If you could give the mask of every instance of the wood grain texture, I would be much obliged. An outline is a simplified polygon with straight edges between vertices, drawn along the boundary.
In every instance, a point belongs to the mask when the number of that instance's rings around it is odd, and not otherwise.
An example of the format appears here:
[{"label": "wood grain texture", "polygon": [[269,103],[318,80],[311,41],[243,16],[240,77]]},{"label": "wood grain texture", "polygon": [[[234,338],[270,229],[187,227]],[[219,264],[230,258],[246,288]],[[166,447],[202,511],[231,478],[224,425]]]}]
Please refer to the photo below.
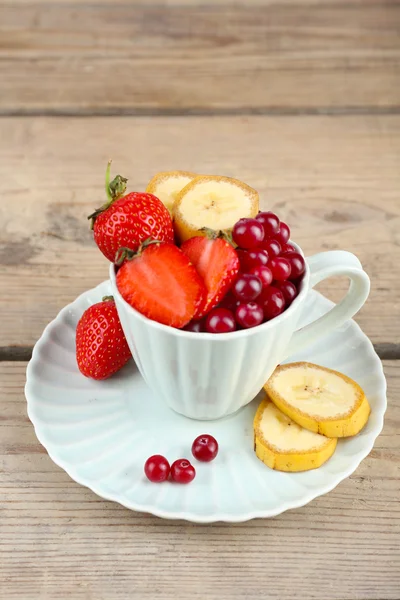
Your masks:
[{"label": "wood grain texture", "polygon": [[383,431],[370,455],[350,478],[340,484],[334,491],[302,508],[288,512],[273,519],[257,520],[237,525],[217,524],[206,526],[163,520],[128,510],[114,503],[105,501],[74,482],[51,461],[36,439],[32,426],[27,417],[23,390],[26,363],[0,363],[0,596],[9,600],[51,600],[61,596],[70,600],[126,600],[130,599],[183,600],[190,598],[216,600],[255,598],[285,600],[299,598],[303,600],[343,600],[347,599],[398,600],[400,585],[400,436],[400,374],[397,361],[384,364],[389,386],[389,406]]},{"label": "wood grain texture", "polygon": [[0,6],[0,80],[3,84],[0,99],[0,114],[109,114],[213,112],[308,111],[398,109],[400,102],[400,49],[399,38],[400,4],[396,2],[263,2],[243,2],[133,2],[2,2]]},{"label": "wood grain texture", "polygon": [[[400,117],[341,117],[334,117],[114,118],[73,119],[55,118],[17,118],[0,120],[0,310],[3,317],[0,335],[0,346],[33,344],[47,323],[62,307],[84,291],[108,278],[108,263],[95,248],[85,216],[104,201],[103,174],[108,156],[114,157],[114,169],[130,178],[129,188],[141,190],[157,170],[180,169],[229,175],[242,179],[260,191],[262,207],[273,209],[292,226],[293,237],[309,255],[319,251],[341,248],[356,252],[372,279],[371,297],[356,319],[374,343],[398,343],[400,338],[400,284],[398,273],[400,258],[400,214],[399,189]],[[331,280],[323,284],[322,290],[337,301],[344,292],[347,282]]]},{"label": "wood grain texture", "polygon": [[[181,0],[118,0],[118,4],[126,4],[143,7],[147,6],[158,7],[162,5],[163,7],[184,6],[200,7],[205,6],[249,6],[253,7],[268,6],[274,6],[277,0],[185,0],[184,4]],[[303,6],[312,6],[316,7],[332,4],[339,7],[350,4],[348,0],[280,0],[279,4],[290,6],[296,5]],[[355,6],[366,5],[380,5],[385,4],[385,0],[352,0],[351,5]],[[38,0],[13,0],[13,5],[21,5],[25,6],[38,4]],[[90,5],[110,5],[110,0],[85,0],[85,4]],[[81,4],[83,0],[67,0],[69,4],[74,5]],[[0,0],[0,6],[9,6],[11,0]],[[41,4],[54,4],[55,0],[41,0]],[[395,2],[398,0],[389,0],[389,2]],[[59,4],[61,0],[57,0]]]}]

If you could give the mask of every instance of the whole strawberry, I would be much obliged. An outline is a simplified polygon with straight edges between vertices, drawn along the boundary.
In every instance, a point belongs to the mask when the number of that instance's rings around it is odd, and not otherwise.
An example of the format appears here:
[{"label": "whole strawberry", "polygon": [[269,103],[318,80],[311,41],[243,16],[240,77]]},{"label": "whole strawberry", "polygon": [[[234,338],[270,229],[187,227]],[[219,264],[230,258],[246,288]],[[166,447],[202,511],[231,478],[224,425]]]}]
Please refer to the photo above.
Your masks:
[{"label": "whole strawberry", "polygon": [[127,180],[118,174],[110,183],[110,161],[107,166],[106,175],[106,192],[108,200],[104,205],[89,216],[96,244],[107,259],[114,263],[118,249],[122,247],[128,247],[133,250],[137,249],[141,242],[150,237],[167,242],[173,242],[174,234],[171,216],[162,202],[155,196],[149,193],[132,192],[124,196]]},{"label": "whole strawberry", "polygon": [[122,329],[113,297],[103,297],[102,302],[94,304],[85,311],[78,323],[76,331],[76,357],[79,369],[84,376],[99,380],[106,379],[122,368],[132,356]]}]

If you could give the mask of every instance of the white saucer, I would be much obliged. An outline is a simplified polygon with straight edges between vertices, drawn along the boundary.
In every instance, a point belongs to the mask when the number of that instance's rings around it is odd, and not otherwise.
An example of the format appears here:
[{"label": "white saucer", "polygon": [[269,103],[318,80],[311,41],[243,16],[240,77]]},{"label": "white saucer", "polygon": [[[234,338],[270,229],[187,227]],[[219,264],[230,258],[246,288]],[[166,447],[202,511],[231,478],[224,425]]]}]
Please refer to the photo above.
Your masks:
[{"label": "white saucer", "polygon": [[[271,517],[289,509],[301,506],[332,489],[355,470],[363,458],[367,456],[383,426],[383,418],[386,408],[386,383],[381,364],[369,340],[355,322],[350,322],[291,360],[306,360],[336,369],[352,377],[364,388],[372,408],[371,416],[365,429],[355,438],[339,441],[335,454],[323,467],[309,472],[290,474],[273,471],[261,463],[254,454],[252,421],[257,405],[257,400],[234,415],[218,421],[200,422],[188,419],[173,412],[151,394],[132,361],[119,373],[107,381],[97,382],[85,378],[79,373],[75,358],[75,330],[77,322],[84,310],[110,292],[109,283],[105,282],[84,294],[62,310],[54,321],[48,325],[35,347],[27,371],[26,395],[29,415],[39,440],[47,450],[50,457],[76,481],[108,500],[114,500],[131,509],[164,517],[204,523],[218,521],[240,522],[257,517]],[[209,433],[215,436],[220,446],[220,452],[214,463],[202,464],[192,459],[197,471],[196,479],[187,486],[172,483],[152,484],[143,476],[144,461],[152,454],[161,453],[171,461],[184,457],[192,458],[190,450],[193,439],[201,433]],[[303,324],[326,312],[332,303],[316,292],[311,291],[305,307]]]}]

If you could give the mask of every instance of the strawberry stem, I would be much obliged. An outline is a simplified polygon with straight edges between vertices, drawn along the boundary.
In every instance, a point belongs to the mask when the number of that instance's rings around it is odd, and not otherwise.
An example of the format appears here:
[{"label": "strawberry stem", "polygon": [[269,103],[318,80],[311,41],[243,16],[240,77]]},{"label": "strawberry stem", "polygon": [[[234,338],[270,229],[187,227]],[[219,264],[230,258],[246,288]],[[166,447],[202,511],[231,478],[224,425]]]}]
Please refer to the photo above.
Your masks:
[{"label": "strawberry stem", "polygon": [[237,246],[233,240],[232,235],[233,234],[229,231],[222,231],[219,237],[220,237],[226,241],[228,243],[234,248],[238,247]]},{"label": "strawberry stem", "polygon": [[103,302],[114,301],[114,297],[111,295],[107,295],[109,296],[104,296],[102,299]]},{"label": "strawberry stem", "polygon": [[119,266],[126,260],[132,260],[137,254],[136,252],[126,247],[122,247],[117,250],[117,251],[114,262],[117,266]]},{"label": "strawberry stem", "polygon": [[107,164],[105,178],[105,189],[107,198],[109,203],[111,204],[113,199],[111,194],[110,187],[110,174],[112,159],[109,159],[108,163]]},{"label": "strawberry stem", "polygon": [[214,230],[210,228],[205,227],[200,230],[200,231],[206,235],[204,236],[208,238],[208,239],[212,240],[219,239],[217,238],[223,239],[232,246],[236,248],[236,246],[233,241],[231,233],[227,231],[223,230]]},{"label": "strawberry stem", "polygon": [[139,257],[146,248],[151,245],[156,244],[161,244],[165,242],[159,240],[155,240],[151,238],[148,238],[141,243],[136,251],[134,251],[130,248],[124,247],[119,248],[116,254],[114,263],[119,267],[125,260],[129,261],[136,257]]},{"label": "strawberry stem", "polygon": [[214,230],[210,228],[206,227],[204,227],[199,230],[206,235],[204,236],[211,240],[217,239],[220,235],[221,232],[218,230]]},{"label": "strawberry stem", "polygon": [[93,230],[94,224],[96,219],[99,215],[105,211],[118,199],[125,193],[126,189],[126,184],[128,180],[122,176],[118,175],[110,182],[110,172],[111,164],[112,160],[110,159],[107,164],[105,178],[105,189],[107,198],[107,202],[97,209],[91,214],[87,217],[90,222],[90,229]]}]

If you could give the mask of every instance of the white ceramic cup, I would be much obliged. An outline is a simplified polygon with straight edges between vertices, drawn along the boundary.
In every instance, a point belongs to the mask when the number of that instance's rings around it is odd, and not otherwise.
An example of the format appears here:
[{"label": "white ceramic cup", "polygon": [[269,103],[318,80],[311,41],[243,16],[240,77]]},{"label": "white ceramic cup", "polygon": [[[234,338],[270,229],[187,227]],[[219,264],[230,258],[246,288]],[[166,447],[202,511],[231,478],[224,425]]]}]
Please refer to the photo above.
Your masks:
[{"label": "white ceramic cup", "polygon": [[[280,362],[328,333],[352,317],[364,304],[369,294],[370,282],[359,261],[353,254],[343,251],[329,251],[312,256],[306,260],[307,265],[299,294],[288,309],[279,316],[257,327],[226,334],[192,333],[166,326],[147,318],[131,307],[122,297],[117,289],[114,265],[109,266],[112,291],[125,335],[139,370],[151,390],[165,401],[167,405],[177,412],[191,418],[203,420],[217,419],[233,413],[250,402],[257,394]],[[340,275],[350,278],[350,286],[346,296],[326,314],[301,329],[296,330],[308,291],[319,282],[329,277]]]}]

